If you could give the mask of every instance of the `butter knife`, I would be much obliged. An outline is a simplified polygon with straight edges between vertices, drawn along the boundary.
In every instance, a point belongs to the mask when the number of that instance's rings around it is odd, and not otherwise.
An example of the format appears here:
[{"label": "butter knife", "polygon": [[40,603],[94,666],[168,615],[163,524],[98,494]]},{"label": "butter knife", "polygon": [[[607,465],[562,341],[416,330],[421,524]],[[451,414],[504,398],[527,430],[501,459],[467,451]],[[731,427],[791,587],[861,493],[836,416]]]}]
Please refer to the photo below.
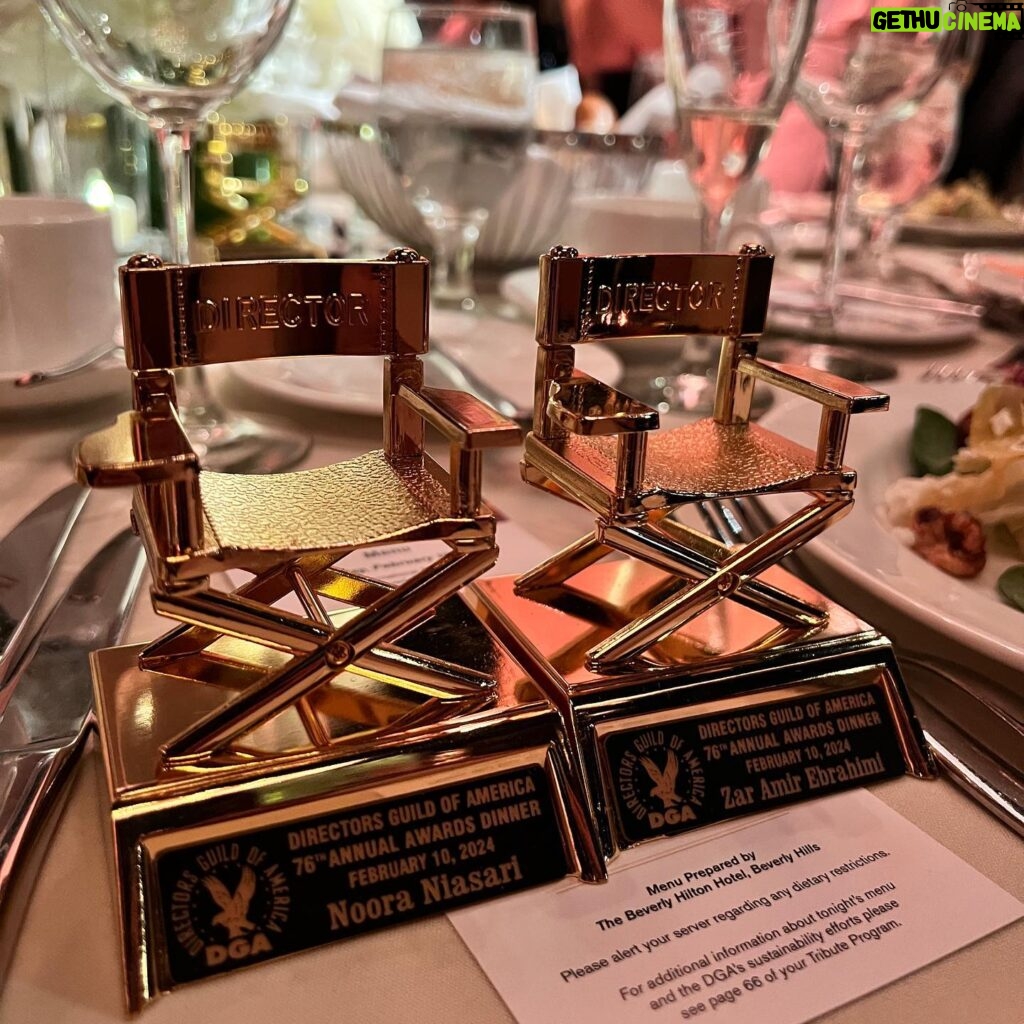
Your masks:
[{"label": "butter knife", "polygon": [[88,496],[88,490],[73,482],[53,494],[26,516],[0,542],[0,713],[5,702],[5,685],[31,638],[39,605],[49,579]]},{"label": "butter knife", "polygon": [[994,685],[978,680],[979,692],[974,692],[972,679],[961,679],[961,669],[946,668],[932,660],[920,660],[912,655],[902,655],[900,660],[917,715],[933,752],[954,781],[1018,834],[1024,836],[1024,729],[1016,708],[1008,706],[1009,694],[996,698]]},{"label": "butter knife", "polygon": [[57,821],[94,719],[89,652],[119,642],[145,569],[140,543],[126,530],[109,542],[81,571],[43,625],[34,651],[24,660],[10,681],[11,695],[0,721],[0,984],[2,988],[23,914],[50,836]]}]

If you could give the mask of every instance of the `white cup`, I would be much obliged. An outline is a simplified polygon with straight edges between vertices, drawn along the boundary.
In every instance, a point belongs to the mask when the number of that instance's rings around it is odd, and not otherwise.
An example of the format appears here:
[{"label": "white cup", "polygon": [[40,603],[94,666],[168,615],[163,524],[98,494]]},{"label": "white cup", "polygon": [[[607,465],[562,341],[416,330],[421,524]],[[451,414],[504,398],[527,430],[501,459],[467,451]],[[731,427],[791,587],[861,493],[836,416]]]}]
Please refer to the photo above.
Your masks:
[{"label": "white cup", "polygon": [[10,374],[56,367],[105,344],[113,344],[118,317],[113,275],[116,263],[109,216],[77,200],[35,196],[0,197],[0,373]]},{"label": "white cup", "polygon": [[669,199],[609,194],[597,194],[574,198],[561,234],[569,244],[590,255],[610,255],[627,253],[696,252],[700,247],[699,210],[695,203]]}]

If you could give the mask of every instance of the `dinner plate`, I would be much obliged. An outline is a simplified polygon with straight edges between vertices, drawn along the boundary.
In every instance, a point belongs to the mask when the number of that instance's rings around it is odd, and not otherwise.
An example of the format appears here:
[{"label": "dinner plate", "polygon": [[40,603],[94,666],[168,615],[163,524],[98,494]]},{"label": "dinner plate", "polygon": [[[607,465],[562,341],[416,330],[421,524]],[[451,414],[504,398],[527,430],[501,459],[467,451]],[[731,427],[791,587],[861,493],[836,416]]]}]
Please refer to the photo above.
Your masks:
[{"label": "dinner plate", "polygon": [[1001,246],[1024,246],[1024,230],[1019,222],[1006,219],[978,219],[934,216],[926,219],[905,218],[901,224],[899,237],[901,242],[968,247]]},{"label": "dinner plate", "polygon": [[[855,506],[847,517],[806,546],[804,552],[810,563],[820,562],[839,575],[945,637],[1018,669],[1024,656],[1024,613],[1004,602],[996,589],[996,579],[1016,559],[991,550],[984,571],[973,580],[957,579],[937,569],[900,542],[885,521],[883,501],[887,486],[910,472],[909,449],[914,412],[919,405],[929,405],[955,420],[973,404],[981,386],[974,381],[938,384],[915,382],[891,387],[891,411],[853,417],[845,462],[859,470]],[[765,427],[815,447],[820,411],[812,403],[795,399],[771,409],[761,421]],[[774,497],[766,508],[777,517],[797,510],[803,499],[798,494]]]},{"label": "dinner plate", "polygon": [[121,394],[127,400],[130,395],[130,383],[123,359],[111,357],[109,361],[67,377],[28,387],[17,387],[15,381],[22,374],[14,372],[0,373],[0,416],[21,415],[86,404]]},{"label": "dinner plate", "polygon": [[[353,414],[379,416],[382,410],[382,360],[377,356],[329,357],[286,357],[231,364],[229,373],[257,391],[303,405]],[[471,367],[475,376],[522,408],[533,408],[536,343],[531,326],[516,321],[443,311],[431,311],[431,341],[453,360]],[[621,363],[611,351],[598,343],[577,348],[577,366],[596,378],[615,385],[621,377]]]}]

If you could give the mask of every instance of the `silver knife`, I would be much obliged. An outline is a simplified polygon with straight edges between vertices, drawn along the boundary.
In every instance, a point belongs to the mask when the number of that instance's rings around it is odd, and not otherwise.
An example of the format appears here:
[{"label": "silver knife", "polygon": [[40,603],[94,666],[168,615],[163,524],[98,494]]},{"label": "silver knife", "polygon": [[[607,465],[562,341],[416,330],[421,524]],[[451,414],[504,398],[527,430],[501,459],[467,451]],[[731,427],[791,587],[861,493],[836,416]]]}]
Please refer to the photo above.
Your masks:
[{"label": "silver knife", "polygon": [[975,694],[971,680],[961,680],[961,669],[946,669],[931,661],[904,655],[900,660],[919,720],[935,755],[953,779],[1019,835],[1024,836],[1024,730],[1014,709],[1006,706],[1008,695],[997,704],[993,699],[992,684]]},{"label": "silver knife", "polygon": [[42,627],[34,652],[24,660],[11,681],[11,696],[0,722],[0,986],[1,990],[20,924],[49,837],[57,821],[93,721],[93,704],[89,652],[119,642],[143,575],[144,560],[140,543],[126,530],[109,542],[82,570]]},{"label": "silver knife", "polygon": [[2,709],[5,685],[32,635],[39,604],[49,579],[90,492],[76,483],[72,483],[53,494],[20,521],[0,543],[0,709]]}]

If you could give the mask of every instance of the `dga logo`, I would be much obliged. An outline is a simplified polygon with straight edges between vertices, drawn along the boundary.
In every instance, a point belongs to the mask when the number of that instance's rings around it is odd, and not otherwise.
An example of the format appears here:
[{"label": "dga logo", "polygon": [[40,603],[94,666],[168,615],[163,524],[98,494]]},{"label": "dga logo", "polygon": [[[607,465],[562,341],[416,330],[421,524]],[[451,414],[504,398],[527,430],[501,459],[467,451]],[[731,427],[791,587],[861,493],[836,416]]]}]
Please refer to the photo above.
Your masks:
[{"label": "dga logo", "polygon": [[200,957],[207,968],[217,968],[230,962],[240,962],[274,951],[274,940],[282,934],[289,916],[291,900],[287,877],[260,847],[236,842],[226,842],[209,847],[196,854],[190,866],[181,871],[170,896],[170,925],[176,940],[191,957]]},{"label": "dga logo", "polygon": [[661,729],[651,729],[634,736],[620,757],[617,772],[618,790],[625,812],[632,816],[636,823],[645,825],[651,833],[680,826],[696,819],[704,798],[705,782],[703,765],[694,753],[687,748],[682,737]]}]

